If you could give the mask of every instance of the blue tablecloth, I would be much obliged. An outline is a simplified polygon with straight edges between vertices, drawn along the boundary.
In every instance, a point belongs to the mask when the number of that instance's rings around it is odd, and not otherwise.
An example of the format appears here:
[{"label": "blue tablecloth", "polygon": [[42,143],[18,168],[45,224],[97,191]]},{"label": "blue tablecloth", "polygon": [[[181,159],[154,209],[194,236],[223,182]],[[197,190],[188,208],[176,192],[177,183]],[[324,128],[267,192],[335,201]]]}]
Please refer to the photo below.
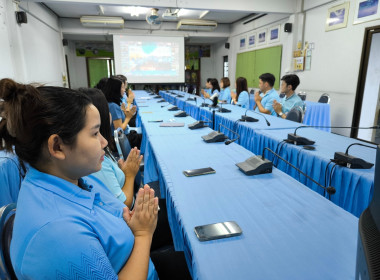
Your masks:
[{"label": "blue tablecloth", "polygon": [[[279,154],[324,186],[330,179],[332,169],[331,184],[337,189],[337,193],[331,198],[335,203],[358,217],[367,206],[372,197],[373,190],[374,168],[367,170],[354,170],[329,164],[330,160],[334,157],[334,152],[343,152],[349,145],[360,141],[310,128],[301,128],[296,133],[316,141],[316,151],[308,151],[296,146],[285,144],[282,149],[278,149]],[[240,135],[240,139],[236,142],[256,154],[262,154],[264,148],[267,147],[276,150],[289,133],[293,133],[300,124],[272,116],[264,115],[272,125],[268,126],[262,116],[233,105],[223,105],[223,107],[231,109],[232,113],[215,113],[215,130],[219,129],[233,140],[237,136],[219,124],[223,124]],[[208,108],[200,108],[192,102],[183,102],[187,97],[181,98],[174,98],[172,102],[185,106],[195,119],[212,119],[212,111]],[[278,167],[314,190],[322,194],[325,193],[322,189],[287,165],[280,161]],[[329,120],[329,105],[307,101],[307,112],[321,112],[321,116],[328,116],[328,118],[320,117],[320,122]],[[375,162],[375,154],[371,149],[355,146],[351,153],[373,163]],[[245,114],[258,119],[258,122],[250,123],[237,122],[241,115]],[[163,98],[167,98],[166,93],[162,93]],[[202,99],[198,98],[197,104],[200,104]]]},{"label": "blue tablecloth", "polygon": [[[193,279],[353,279],[355,271],[357,234],[357,218],[306,187],[278,169],[274,168],[273,173],[257,176],[245,176],[235,165],[254,154],[237,144],[226,145],[222,143],[205,143],[200,136],[212,131],[209,127],[194,131],[186,128],[159,128],[157,123],[148,123],[149,118],[155,119],[157,114],[171,116],[153,103],[149,108],[153,113],[141,113],[141,119],[150,149],[156,163],[156,170],[167,200],[168,215],[176,249],[184,251]],[[243,234],[237,237],[206,242],[199,242],[194,233],[194,227],[199,225],[226,221],[235,220],[243,230]],[[188,178],[183,175],[182,170],[198,168],[212,166],[216,170],[215,174]],[[259,130],[273,133],[281,130]]]},{"label": "blue tablecloth", "polygon": [[[303,121],[303,124],[311,126],[331,126],[330,109],[330,105],[326,103],[322,103],[307,101],[305,101],[306,109]],[[332,128],[318,128],[318,129],[330,132]]]}]

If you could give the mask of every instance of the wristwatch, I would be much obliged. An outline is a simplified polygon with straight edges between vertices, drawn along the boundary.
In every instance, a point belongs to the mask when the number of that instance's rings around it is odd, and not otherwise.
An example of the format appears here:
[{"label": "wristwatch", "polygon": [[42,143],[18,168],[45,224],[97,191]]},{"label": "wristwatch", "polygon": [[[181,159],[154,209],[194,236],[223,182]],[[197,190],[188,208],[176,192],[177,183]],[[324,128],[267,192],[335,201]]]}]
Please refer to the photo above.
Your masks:
[{"label": "wristwatch", "polygon": [[281,117],[283,114],[283,112],[280,112],[278,115]]}]

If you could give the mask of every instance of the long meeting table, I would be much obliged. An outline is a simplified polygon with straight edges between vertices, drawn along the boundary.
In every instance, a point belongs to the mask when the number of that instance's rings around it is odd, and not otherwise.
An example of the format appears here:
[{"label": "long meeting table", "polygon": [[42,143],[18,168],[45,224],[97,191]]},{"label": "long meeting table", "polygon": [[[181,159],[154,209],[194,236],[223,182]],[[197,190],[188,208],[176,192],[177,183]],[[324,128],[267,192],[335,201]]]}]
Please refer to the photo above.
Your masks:
[{"label": "long meeting table", "polygon": [[[144,91],[135,91],[137,108],[143,133],[143,145],[145,166],[144,180],[158,179],[160,181],[161,193],[166,199],[169,221],[172,232],[176,250],[183,250],[193,279],[320,279],[354,279],[355,271],[358,222],[357,218],[302,184],[277,168],[273,168],[272,173],[255,176],[247,176],[240,172],[235,163],[242,162],[255,154],[235,142],[225,146],[224,142],[216,143],[205,143],[200,137],[213,131],[209,127],[193,130],[188,129],[187,125],[196,121],[193,117],[176,118],[165,103],[159,103]],[[242,229],[242,235],[230,238],[200,242],[193,231],[195,226],[225,221],[236,221]],[[216,173],[197,177],[185,177],[183,170],[210,167],[215,169]],[[175,123],[185,123],[184,127],[160,127],[161,122],[152,122],[160,120]]]},{"label": "long meeting table", "polygon": [[[268,126],[262,115],[233,105],[225,104],[221,106],[232,111],[228,113],[221,113],[216,109],[211,109],[207,107],[200,107],[200,103],[207,102],[211,104],[210,100],[205,99],[177,91],[159,91],[163,98],[187,112],[195,119],[210,121],[213,117],[213,110],[215,110],[215,130],[220,130],[233,140],[236,136],[231,130],[237,133],[240,137],[236,142],[256,154],[262,154],[265,147],[277,151],[280,155],[324,186],[330,185],[335,187],[337,193],[331,196],[331,200],[337,205],[359,217],[363,210],[367,208],[373,193],[374,167],[367,169],[352,169],[331,163],[335,152],[344,152],[350,144],[363,142],[343,136],[312,128],[304,127],[297,130],[297,134],[315,141],[314,150],[307,150],[300,146],[284,143],[288,133],[294,133],[295,129],[303,125],[298,123],[286,120],[274,116],[264,115],[271,125]],[[328,196],[324,190],[280,160],[275,160],[279,168],[322,195]],[[375,154],[373,150],[366,147],[354,146],[349,149],[349,154],[363,159],[371,163],[375,163]],[[237,121],[245,114],[258,119],[258,122],[249,123]],[[189,96],[195,97],[197,101],[186,101]],[[270,159],[274,159],[273,155],[266,153]],[[174,94],[183,94],[182,99]]]}]

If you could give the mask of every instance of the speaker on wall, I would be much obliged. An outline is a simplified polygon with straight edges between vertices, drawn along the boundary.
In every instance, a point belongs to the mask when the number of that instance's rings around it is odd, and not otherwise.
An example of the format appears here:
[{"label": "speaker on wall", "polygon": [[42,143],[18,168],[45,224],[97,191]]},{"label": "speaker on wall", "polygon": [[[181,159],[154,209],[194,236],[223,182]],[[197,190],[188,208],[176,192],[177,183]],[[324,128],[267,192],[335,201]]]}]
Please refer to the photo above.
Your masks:
[{"label": "speaker on wall", "polygon": [[63,46],[68,46],[68,40],[66,39],[62,39],[62,42]]},{"label": "speaker on wall", "polygon": [[290,33],[292,30],[292,23],[285,23],[284,28],[284,32]]},{"label": "speaker on wall", "polygon": [[17,11],[15,12],[16,16],[16,20],[18,24],[27,23],[27,16],[26,12],[22,11]]},{"label": "speaker on wall", "polygon": [[228,43],[225,43],[225,48],[228,49],[230,48],[230,43],[226,42]]}]

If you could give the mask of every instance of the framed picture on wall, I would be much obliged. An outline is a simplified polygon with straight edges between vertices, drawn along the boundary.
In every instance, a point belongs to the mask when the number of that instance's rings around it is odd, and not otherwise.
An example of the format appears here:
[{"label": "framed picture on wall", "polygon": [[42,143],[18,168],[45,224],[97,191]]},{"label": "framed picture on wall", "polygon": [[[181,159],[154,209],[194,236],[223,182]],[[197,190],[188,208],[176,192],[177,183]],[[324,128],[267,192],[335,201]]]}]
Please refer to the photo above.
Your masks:
[{"label": "framed picture on wall", "polygon": [[244,35],[240,37],[239,40],[239,49],[241,50],[246,48],[247,42],[247,37],[248,36]]},{"label": "framed picture on wall", "polygon": [[329,31],[347,27],[348,14],[349,12],[349,6],[350,2],[346,2],[342,4],[328,9],[327,18],[326,20],[325,31]]},{"label": "framed picture on wall", "polygon": [[268,37],[269,35],[269,43],[279,42],[280,40],[280,25],[276,25],[278,26],[271,27],[269,30]]},{"label": "framed picture on wall", "polygon": [[355,12],[354,17],[354,24],[357,24],[369,21],[380,19],[379,0],[356,0]]},{"label": "framed picture on wall", "polygon": [[257,37],[258,35],[258,41],[257,43],[258,45],[262,45],[266,44],[267,40],[267,31],[266,29],[264,30],[259,31]]},{"label": "framed picture on wall", "polygon": [[252,48],[256,46],[257,42],[256,43],[257,38],[256,37],[256,33],[250,33],[249,35],[248,33],[248,38],[247,42],[248,44],[248,48]]}]

